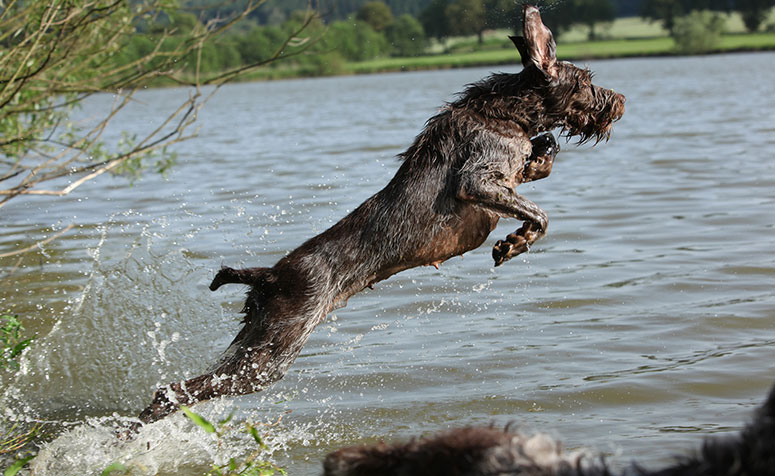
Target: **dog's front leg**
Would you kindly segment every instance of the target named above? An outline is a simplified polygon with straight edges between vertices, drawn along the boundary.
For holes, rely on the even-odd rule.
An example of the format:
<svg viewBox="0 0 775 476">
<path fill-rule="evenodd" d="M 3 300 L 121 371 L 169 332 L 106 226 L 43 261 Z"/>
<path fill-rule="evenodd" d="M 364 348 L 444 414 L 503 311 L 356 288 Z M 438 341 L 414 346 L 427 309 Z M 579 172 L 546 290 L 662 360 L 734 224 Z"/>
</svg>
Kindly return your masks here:
<svg viewBox="0 0 775 476">
<path fill-rule="evenodd" d="M 526 222 L 520 228 L 511 234 L 507 235 L 506 240 L 498 240 L 492 250 L 492 255 L 496 267 L 516 256 L 529 250 L 530 245 L 531 245 L 545 234 L 545 228 L 539 230 L 534 223 Z"/>
<path fill-rule="evenodd" d="M 560 146 L 556 141 L 552 133 L 546 132 L 531 138 L 532 153 L 525 163 L 522 175 L 522 183 L 543 179 L 550 175 L 555 157 L 560 150 Z M 534 222 L 526 221 L 522 227 L 507 236 L 505 240 L 500 240 L 493 246 L 492 255 L 496 266 L 528 250 L 529 246 L 545 233 L 545 227 L 539 228 Z"/>
<path fill-rule="evenodd" d="M 506 241 L 499 240 L 493 248 L 493 256 L 496 267 L 511 258 L 527 251 L 531 245 L 545 234 L 548 224 L 547 214 L 533 202 L 515 192 L 504 179 L 492 181 L 491 177 L 473 176 L 469 174 L 461 182 L 458 192 L 458 198 L 485 207 L 502 216 L 513 217 L 525 222 L 521 228 L 507 237 Z"/>
<path fill-rule="evenodd" d="M 493 256 L 496 266 L 528 250 L 531 245 L 545 234 L 548 224 L 547 214 L 533 202 L 515 192 L 514 188 L 521 182 L 539 179 L 549 175 L 556 154 L 559 149 L 552 134 L 540 134 L 529 141 L 525 138 L 517 139 L 508 139 L 484 132 L 478 135 L 470 142 L 470 157 L 459 171 L 457 183 L 457 198 L 486 208 L 503 217 L 513 217 L 525 222 L 521 228 L 507 236 L 506 240 L 499 240 L 493 248 Z"/>
</svg>

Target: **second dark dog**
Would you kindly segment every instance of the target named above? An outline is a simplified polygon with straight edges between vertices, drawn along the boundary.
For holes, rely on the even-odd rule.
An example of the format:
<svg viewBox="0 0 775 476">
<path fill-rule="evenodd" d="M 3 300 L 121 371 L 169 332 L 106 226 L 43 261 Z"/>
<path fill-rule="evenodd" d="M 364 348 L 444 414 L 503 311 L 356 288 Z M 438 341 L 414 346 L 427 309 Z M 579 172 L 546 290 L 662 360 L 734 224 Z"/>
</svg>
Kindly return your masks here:
<svg viewBox="0 0 775 476">
<path fill-rule="evenodd" d="M 559 442 L 543 434 L 527 435 L 489 427 L 477 427 L 456 429 L 428 438 L 402 443 L 343 448 L 328 455 L 324 463 L 324 476 L 605 476 L 732 476 L 775 476 L 775 386 L 766 400 L 756 412 L 752 421 L 737 435 L 707 439 L 700 451 L 692 455 L 676 458 L 676 462 L 659 469 L 647 469 L 635 464 L 623 473 L 614 472 L 606 464 L 604 459 L 582 451 L 566 453 Z"/>
<path fill-rule="evenodd" d="M 239 283 L 251 286 L 246 300 L 244 325 L 212 372 L 157 390 L 153 401 L 139 416 L 143 422 L 156 421 L 181 406 L 223 395 L 237 395 L 259 391 L 282 377 L 301 350 L 313 329 L 335 308 L 344 306 L 350 296 L 403 270 L 423 265 L 435 265 L 481 246 L 502 216 L 523 221 L 525 225 L 494 246 L 493 255 L 496 266 L 525 251 L 546 232 L 548 220 L 545 211 L 513 190 L 519 183 L 548 176 L 557 146 L 551 136 L 539 134 L 561 127 L 568 136 L 577 136 L 582 141 L 608 138 L 613 123 L 624 114 L 624 96 L 591 84 L 591 72 L 557 60 L 554 40 L 535 7 L 525 7 L 523 37 L 512 38 L 520 53 L 524 68 L 519 74 L 496 74 L 472 85 L 430 121 L 402 156 L 403 162 L 393 179 L 381 190 L 332 227 L 301 245 L 271 268 L 221 269 L 209 288 L 213 290 L 226 283 Z"/>
</svg>

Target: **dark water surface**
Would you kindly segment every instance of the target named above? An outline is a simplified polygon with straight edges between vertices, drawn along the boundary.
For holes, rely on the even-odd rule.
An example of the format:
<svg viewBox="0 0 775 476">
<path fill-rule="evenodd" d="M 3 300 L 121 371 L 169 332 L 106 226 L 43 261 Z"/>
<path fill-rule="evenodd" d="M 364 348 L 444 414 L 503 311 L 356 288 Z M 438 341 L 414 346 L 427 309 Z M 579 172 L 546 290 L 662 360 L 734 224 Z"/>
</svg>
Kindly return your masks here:
<svg viewBox="0 0 775 476">
<path fill-rule="evenodd" d="M 490 256 L 491 244 L 520 225 L 505 219 L 483 247 L 440 267 L 406 271 L 353 298 L 318 328 L 287 376 L 267 392 L 196 407 L 212 420 L 237 408 L 239 420 L 280 422 L 268 436 L 275 460 L 296 475 L 316 474 L 327 451 L 363 440 L 403 438 L 460 425 L 516 422 L 526 430 L 545 430 L 563 438 L 569 447 L 589 446 L 619 457 L 657 463 L 696 446 L 704 436 L 738 429 L 775 379 L 775 98 L 770 81 L 775 75 L 775 53 L 684 58 L 619 60 L 591 63 L 597 82 L 627 95 L 627 111 L 609 142 L 593 148 L 565 145 L 549 178 L 518 188 L 550 214 L 549 234 L 528 253 L 494 270 Z M 201 372 L 220 354 L 237 330 L 243 290 L 235 285 L 211 294 L 206 287 L 218 266 L 268 266 L 312 235 L 321 232 L 386 184 L 399 165 L 394 156 L 405 149 L 442 102 L 488 72 L 487 68 L 233 85 L 222 89 L 201 113 L 199 138 L 177 145 L 179 163 L 166 179 L 150 174 L 129 188 L 122 179 L 102 178 L 61 199 L 22 198 L 0 210 L 0 253 L 27 246 L 74 222 L 79 227 L 24 259 L 0 258 L 0 309 L 12 309 L 39 338 L 26 354 L 22 373 L 2 379 L 2 403 L 7 416 L 46 420 L 65 433 L 41 450 L 33 474 L 96 474 L 116 459 L 140 474 L 201 474 L 200 464 L 245 454 L 251 446 L 247 436 L 233 431 L 221 445 L 179 416 L 146 428 L 138 442 L 116 445 L 111 433 L 113 419 L 136 414 L 148 401 L 155 385 Z M 152 127 L 187 91 L 153 89 L 115 124 L 128 130 Z M 88 103 L 84 113 L 96 113 L 113 99 L 105 96 Z"/>
</svg>

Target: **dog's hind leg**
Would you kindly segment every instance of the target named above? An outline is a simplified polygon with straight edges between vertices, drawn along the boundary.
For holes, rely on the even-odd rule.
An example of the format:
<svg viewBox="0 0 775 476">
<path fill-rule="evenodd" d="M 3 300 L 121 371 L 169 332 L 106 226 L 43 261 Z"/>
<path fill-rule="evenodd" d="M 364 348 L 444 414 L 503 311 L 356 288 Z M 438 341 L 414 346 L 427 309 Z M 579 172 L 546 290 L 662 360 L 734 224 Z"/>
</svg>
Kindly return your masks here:
<svg viewBox="0 0 775 476">
<path fill-rule="evenodd" d="M 286 280 L 268 279 L 262 287 L 251 289 L 246 304 L 245 324 L 215 367 L 202 375 L 184 381 L 171 383 L 157 390 L 150 405 L 143 410 L 138 418 L 144 423 L 154 422 L 177 410 L 182 405 L 190 405 L 217 397 L 243 395 L 259 391 L 282 378 L 303 347 L 312 331 L 325 316 L 327 304 L 316 295 L 312 294 L 302 278 L 295 274 Z M 280 292 L 277 287 L 285 288 Z"/>
<path fill-rule="evenodd" d="M 219 366 L 212 371 L 184 381 L 171 383 L 156 390 L 151 403 L 139 415 L 140 421 L 144 423 L 154 422 L 176 411 L 182 405 L 188 406 L 204 401 L 223 396 L 238 396 L 260 391 L 283 377 L 301 350 L 311 331 L 322 318 L 313 319 L 260 324 L 265 330 L 257 337 L 248 323 L 240 332 Z"/>
</svg>

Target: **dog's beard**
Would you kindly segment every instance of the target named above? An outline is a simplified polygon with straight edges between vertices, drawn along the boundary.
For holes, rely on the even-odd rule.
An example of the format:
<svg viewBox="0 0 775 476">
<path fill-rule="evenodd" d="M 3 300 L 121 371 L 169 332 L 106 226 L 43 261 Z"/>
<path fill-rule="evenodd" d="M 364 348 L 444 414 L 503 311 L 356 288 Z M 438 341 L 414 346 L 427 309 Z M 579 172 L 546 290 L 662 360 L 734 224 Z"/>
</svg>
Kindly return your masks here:
<svg viewBox="0 0 775 476">
<path fill-rule="evenodd" d="M 608 141 L 611 135 L 613 123 L 621 118 L 623 107 L 614 102 L 610 102 L 604 106 L 601 113 L 595 119 L 588 116 L 578 116 L 574 118 L 567 119 L 560 124 L 561 130 L 560 135 L 566 138 L 568 142 L 575 137 L 578 145 L 584 144 L 594 140 L 594 146 L 603 141 Z"/>
<path fill-rule="evenodd" d="M 578 139 L 578 145 L 593 141 L 595 145 L 604 140 L 609 141 L 614 121 L 618 121 L 624 113 L 624 105 L 617 94 L 596 95 L 596 103 L 592 108 L 597 114 L 572 113 L 565 117 L 561 124 L 561 134 L 568 142 L 573 138 Z"/>
<path fill-rule="evenodd" d="M 593 128 L 588 126 L 580 127 L 576 127 L 570 124 L 563 124 L 561 127 L 560 136 L 565 138 L 567 143 L 574 139 L 575 139 L 578 146 L 595 140 L 593 145 L 596 145 L 600 142 L 605 140 L 607 142 L 610 138 L 613 122 L 610 122 L 602 128 Z"/>
</svg>

